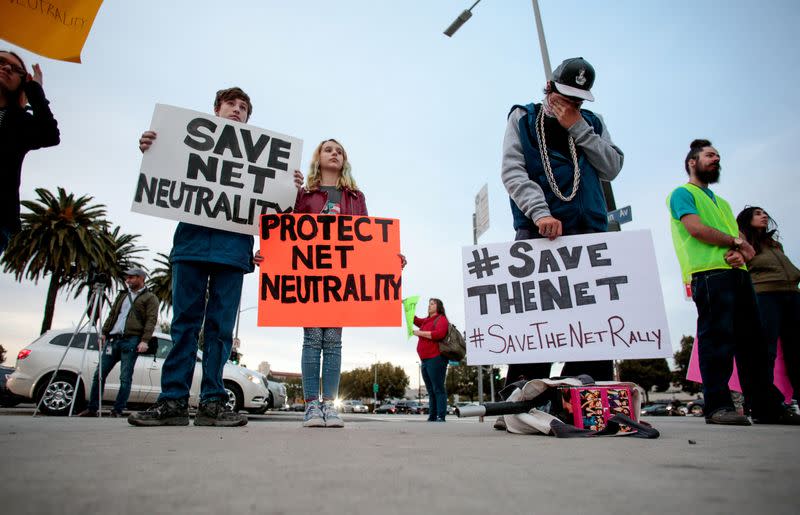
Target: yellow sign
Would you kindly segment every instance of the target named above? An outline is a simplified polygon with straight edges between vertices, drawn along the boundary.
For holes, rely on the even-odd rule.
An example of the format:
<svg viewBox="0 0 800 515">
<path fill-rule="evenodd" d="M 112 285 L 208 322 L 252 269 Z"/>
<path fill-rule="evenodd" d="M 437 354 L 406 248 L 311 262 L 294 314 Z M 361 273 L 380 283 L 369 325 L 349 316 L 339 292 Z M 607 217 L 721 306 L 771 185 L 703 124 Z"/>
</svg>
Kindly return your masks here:
<svg viewBox="0 0 800 515">
<path fill-rule="evenodd" d="M 79 63 L 81 51 L 103 0 L 5 0 L 0 3 L 0 38 L 40 55 L 59 60 Z"/>
</svg>

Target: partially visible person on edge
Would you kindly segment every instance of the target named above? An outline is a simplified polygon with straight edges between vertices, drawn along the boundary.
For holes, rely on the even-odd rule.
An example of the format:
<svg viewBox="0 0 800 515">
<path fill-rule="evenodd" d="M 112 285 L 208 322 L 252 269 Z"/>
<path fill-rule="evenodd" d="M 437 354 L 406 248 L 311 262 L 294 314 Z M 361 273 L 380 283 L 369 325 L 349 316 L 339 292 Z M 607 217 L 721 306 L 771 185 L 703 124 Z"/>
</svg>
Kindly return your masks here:
<svg viewBox="0 0 800 515">
<path fill-rule="evenodd" d="M 344 423 L 334 404 L 338 392 L 341 370 L 342 327 L 305 327 L 302 350 L 301 365 L 304 398 L 306 405 L 303 427 L 343 427 Z M 299 189 L 294 208 L 295 213 L 346 215 L 368 215 L 364 193 L 359 190 L 351 173 L 351 166 L 343 146 L 333 138 L 321 142 L 313 152 L 305 187 Z M 320 402 L 320 368 L 322 379 L 322 399 Z M 405 258 L 401 255 L 401 265 L 405 267 Z M 257 252 L 257 263 L 261 262 L 261 256 Z"/>
<path fill-rule="evenodd" d="M 608 230 L 607 209 L 600 179 L 610 181 L 617 176 L 623 165 L 623 153 L 612 141 L 607 128 L 598 114 L 580 107 L 584 101 L 594 101 L 591 89 L 595 80 L 595 70 L 583 57 L 565 59 L 554 71 L 552 81 L 547 81 L 542 102 L 513 107 L 509 113 L 503 145 L 501 177 L 509 196 L 516 234 L 515 240 L 542 238 L 554 239 L 560 236 L 604 232 Z M 597 381 L 613 379 L 613 362 L 609 360 L 566 363 L 562 372 L 565 377 L 587 374 Z M 505 385 L 521 380 L 549 377 L 552 363 L 509 364 Z M 495 428 L 504 429 L 503 419 L 499 418 Z"/>
<path fill-rule="evenodd" d="M 181 426 L 189 424 L 188 402 L 197 356 L 199 332 L 203 328 L 204 340 L 200 402 L 194 422 L 196 426 L 234 427 L 247 425 L 247 415 L 233 412 L 226 404 L 228 400 L 222 378 L 224 366 L 231 353 L 233 332 L 240 301 L 244 274 L 254 271 L 253 236 L 181 222 L 176 228 L 170 259 L 172 266 L 172 304 L 173 316 L 171 326 L 173 346 L 164 362 L 161 378 L 161 392 L 155 404 L 146 410 L 131 414 L 127 420 L 134 426 Z M 253 107 L 248 95 L 238 87 L 217 91 L 214 103 L 214 115 L 246 124 L 252 114 Z M 139 141 L 139 148 L 144 153 L 156 142 L 157 134 L 152 131 L 145 131 Z M 298 188 L 302 185 L 302 173 L 295 171 L 295 183 Z"/>
<path fill-rule="evenodd" d="M 10 239 L 20 228 L 20 205 L 19 190 L 21 182 L 22 163 L 27 152 L 40 148 L 54 146 L 60 144 L 60 134 L 42 87 L 43 75 L 39 64 L 33 65 L 33 75 L 28 73 L 22 60 L 16 53 L 9 51 L 0 51 L 0 256 L 4 252 Z"/>
<path fill-rule="evenodd" d="M 421 374 L 424 381 L 429 398 L 429 422 L 445 422 L 447 410 L 447 397 L 445 382 L 448 365 L 448 360 L 440 354 L 438 342 L 445 338 L 448 332 L 449 324 L 442 301 L 436 298 L 430 298 L 428 305 L 428 313 L 426 318 L 414 317 L 414 323 L 419 329 L 414 329 L 413 334 L 418 337 L 417 352 L 421 362 Z"/>
<path fill-rule="evenodd" d="M 759 207 L 746 207 L 737 217 L 738 230 L 754 248 L 755 254 L 746 264 L 756 293 L 764 331 L 767 341 L 769 356 L 769 373 L 773 380 L 774 363 L 777 356 L 778 337 L 782 343 L 784 361 L 795 399 L 800 398 L 800 290 L 798 286 L 800 279 L 800 271 L 783 252 L 783 246 L 778 240 L 777 226 L 774 221 L 764 209 Z"/>
<path fill-rule="evenodd" d="M 80 413 L 79 417 L 97 417 L 102 393 L 99 387 L 99 372 L 102 368 L 102 385 L 104 391 L 106 378 L 113 367 L 120 361 L 120 377 L 119 390 L 110 417 L 121 417 L 129 398 L 134 367 L 139 353 L 148 351 L 148 343 L 153 334 L 157 322 L 159 302 L 157 297 L 145 287 L 146 272 L 142 269 L 134 268 L 126 271 L 125 276 L 126 288 L 120 291 L 103 326 L 99 341 L 99 348 L 102 357 L 100 365 L 94 374 L 87 409 Z"/>
<path fill-rule="evenodd" d="M 782 402 L 782 396 L 770 379 L 766 342 L 761 327 L 755 293 L 745 265 L 755 254 L 754 249 L 741 235 L 728 202 L 712 191 L 708 186 L 717 182 L 720 174 L 720 155 L 708 140 L 699 139 L 692 142 L 685 160 L 685 168 L 690 182 L 677 188 L 666 198 L 671 217 L 672 238 L 685 283 L 691 281 L 692 296 L 698 312 L 697 337 L 699 363 L 703 384 L 706 424 L 751 425 L 747 416 L 736 412 L 728 385 L 735 358 L 745 399 L 745 411 L 752 415 L 753 423 L 800 424 L 800 416 L 787 409 Z"/>
</svg>

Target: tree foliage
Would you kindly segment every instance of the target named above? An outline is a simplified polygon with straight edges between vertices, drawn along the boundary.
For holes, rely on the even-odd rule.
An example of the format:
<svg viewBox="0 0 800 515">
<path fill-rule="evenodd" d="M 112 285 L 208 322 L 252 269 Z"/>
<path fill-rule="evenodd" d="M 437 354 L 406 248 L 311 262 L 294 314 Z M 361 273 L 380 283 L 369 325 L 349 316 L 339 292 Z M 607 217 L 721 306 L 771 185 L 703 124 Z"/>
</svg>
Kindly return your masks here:
<svg viewBox="0 0 800 515">
<path fill-rule="evenodd" d="M 57 196 L 43 188 L 36 189 L 37 200 L 23 200 L 20 204 L 29 211 L 21 213 L 22 229 L 11 239 L 3 257 L 4 271 L 13 273 L 17 282 L 26 279 L 36 282 L 45 275 L 50 277 L 41 330 L 42 334 L 51 327 L 57 294 L 62 287 L 74 284 L 85 278 L 91 269 L 110 270 L 116 257 L 115 248 L 110 240 L 105 208 L 102 204 L 92 204 L 93 197 L 84 195 L 77 198 L 59 187 Z"/>
<path fill-rule="evenodd" d="M 0 363 L 1 363 L 5 362 L 7 350 L 1 345 L 0 346 Z"/>
<path fill-rule="evenodd" d="M 375 379 L 375 367 L 377 366 L 378 399 L 393 398 L 402 398 L 410 382 L 409 378 L 402 367 L 393 365 L 389 362 L 379 363 L 368 368 L 358 368 L 341 373 L 339 392 L 339 397 L 345 399 L 360 399 L 373 397 L 373 383 Z"/>
<path fill-rule="evenodd" d="M 693 336 L 685 335 L 681 339 L 681 349 L 674 354 L 674 360 L 676 365 L 676 369 L 673 373 L 672 382 L 679 384 L 684 391 L 691 394 L 700 392 L 702 388 L 701 384 L 687 379 L 687 375 L 691 353 L 695 341 Z"/>
<path fill-rule="evenodd" d="M 474 366 L 468 366 L 465 362 L 461 362 L 458 366 L 449 366 L 445 384 L 448 397 L 458 393 L 459 396 L 468 397 L 470 401 L 474 401 L 478 400 L 478 367 Z M 484 401 L 490 401 L 491 381 L 495 382 L 496 391 L 501 386 L 499 369 L 493 367 L 490 373 L 488 369 L 484 368 L 483 379 Z"/>
<path fill-rule="evenodd" d="M 657 391 L 666 391 L 670 386 L 672 377 L 672 373 L 665 358 L 658 358 L 656 359 L 632 360 L 625 360 L 620 363 L 620 380 L 625 381 L 634 382 L 643 388 L 645 392 L 645 400 L 649 402 L 649 392 L 655 387 Z"/>
<path fill-rule="evenodd" d="M 172 303 L 172 266 L 168 255 L 159 252 L 155 261 L 158 266 L 153 270 L 147 282 L 148 289 L 157 296 L 160 302 L 161 310 L 164 314 L 171 309 Z"/>
</svg>

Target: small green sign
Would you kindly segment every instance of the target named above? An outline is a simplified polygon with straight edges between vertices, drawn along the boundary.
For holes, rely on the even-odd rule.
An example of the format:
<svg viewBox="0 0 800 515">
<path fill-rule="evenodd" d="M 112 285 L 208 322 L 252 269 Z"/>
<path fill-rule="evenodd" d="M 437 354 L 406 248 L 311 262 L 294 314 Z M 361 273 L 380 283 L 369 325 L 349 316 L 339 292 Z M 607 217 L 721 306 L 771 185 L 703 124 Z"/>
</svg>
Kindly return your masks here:
<svg viewBox="0 0 800 515">
<path fill-rule="evenodd" d="M 374 383 L 373 386 L 373 391 L 374 393 L 378 393 L 379 388 L 377 383 Z"/>
</svg>

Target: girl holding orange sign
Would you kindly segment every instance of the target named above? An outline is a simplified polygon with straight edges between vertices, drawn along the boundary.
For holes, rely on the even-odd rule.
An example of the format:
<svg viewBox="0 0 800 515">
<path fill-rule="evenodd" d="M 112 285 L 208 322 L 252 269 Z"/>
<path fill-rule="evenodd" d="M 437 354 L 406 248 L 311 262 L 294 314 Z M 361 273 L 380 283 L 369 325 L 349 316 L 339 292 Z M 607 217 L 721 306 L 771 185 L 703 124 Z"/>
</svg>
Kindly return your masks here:
<svg viewBox="0 0 800 515">
<path fill-rule="evenodd" d="M 301 363 L 303 390 L 306 406 L 303 427 L 343 427 L 343 421 L 339 416 L 333 400 L 337 397 L 341 368 L 341 327 L 327 328 L 305 327 Z M 330 139 L 322 142 L 314 150 L 305 187 L 299 190 L 294 208 L 295 213 L 359 215 L 364 216 L 368 215 L 364 193 L 359 190 L 351 174 L 351 167 L 344 149 L 338 141 Z M 320 367 L 322 379 L 322 400 L 320 403 Z"/>
</svg>

